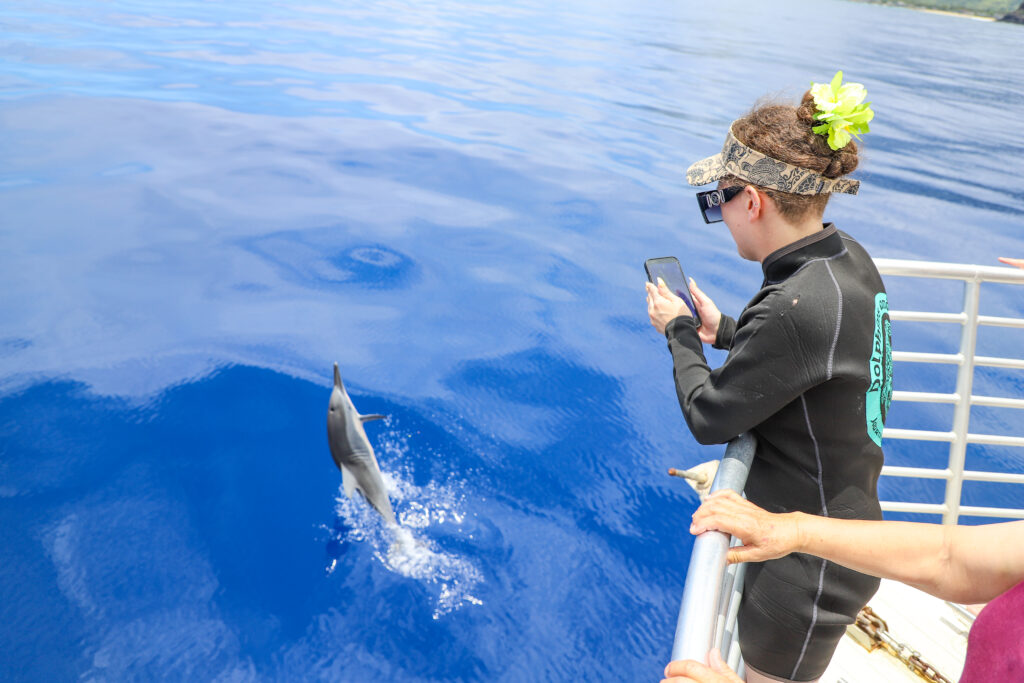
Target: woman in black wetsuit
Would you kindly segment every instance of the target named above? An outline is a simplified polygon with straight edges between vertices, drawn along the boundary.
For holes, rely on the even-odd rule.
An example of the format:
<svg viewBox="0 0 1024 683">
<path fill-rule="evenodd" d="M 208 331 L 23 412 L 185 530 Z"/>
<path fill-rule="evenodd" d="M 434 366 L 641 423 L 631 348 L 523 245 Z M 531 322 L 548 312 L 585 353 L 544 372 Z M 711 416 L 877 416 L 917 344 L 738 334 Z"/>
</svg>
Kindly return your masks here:
<svg viewBox="0 0 1024 683">
<path fill-rule="evenodd" d="M 820 105 L 809 90 L 800 106 L 763 105 L 732 124 L 721 154 L 693 164 L 686 174 L 691 186 L 718 182 L 717 191 L 697 194 L 706 221 L 725 220 L 741 257 L 762 263 L 764 284 L 736 320 L 722 314 L 693 282 L 690 289 L 704 325 L 698 330 L 684 303 L 666 288 L 648 285 L 648 311 L 653 326 L 668 337 L 680 407 L 694 436 L 701 443 L 722 443 L 749 429 L 757 437 L 757 450 L 745 491 L 750 500 L 772 512 L 796 511 L 847 519 L 882 519 L 875 486 L 883 461 L 880 436 L 891 397 L 891 348 L 887 301 L 883 283 L 869 255 L 854 239 L 822 220 L 830 192 L 856 194 L 859 182 L 845 178 L 858 164 L 856 142 L 841 145 L 843 134 L 824 136 Z M 739 638 L 750 681 L 815 681 L 823 674 L 845 629 L 877 589 L 878 580 L 809 555 L 796 554 L 749 566 L 739 614 Z M 705 361 L 701 341 L 730 351 L 724 365 L 712 371 Z"/>
</svg>

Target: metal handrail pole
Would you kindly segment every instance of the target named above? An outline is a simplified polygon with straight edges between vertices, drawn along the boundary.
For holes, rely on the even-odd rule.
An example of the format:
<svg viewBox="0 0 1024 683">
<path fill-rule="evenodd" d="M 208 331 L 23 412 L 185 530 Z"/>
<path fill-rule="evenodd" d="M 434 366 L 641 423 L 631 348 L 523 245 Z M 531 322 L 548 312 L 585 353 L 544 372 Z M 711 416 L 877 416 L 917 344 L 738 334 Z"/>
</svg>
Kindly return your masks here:
<svg viewBox="0 0 1024 683">
<path fill-rule="evenodd" d="M 964 471 L 971 404 L 969 398 L 972 392 L 977 337 L 980 290 L 980 280 L 977 276 L 973 279 L 965 281 L 963 311 L 968 318 L 963 326 L 959 353 L 964 360 L 958 368 L 957 383 L 955 392 L 960 398 L 955 405 L 952 430 L 955 436 L 950 445 L 948 468 L 952 476 L 946 482 L 945 503 L 947 511 L 943 516 L 943 524 L 957 524 L 962 488 L 962 476 Z"/>
<path fill-rule="evenodd" d="M 722 586 L 719 598 L 719 604 L 716 612 L 715 627 L 712 644 L 723 651 L 728 647 L 727 643 L 726 624 L 731 605 L 732 596 L 734 591 L 735 571 L 727 564 L 724 571 Z M 733 545 L 731 541 L 730 548 Z"/>
<path fill-rule="evenodd" d="M 724 660 L 731 661 L 734 652 L 738 652 L 738 629 L 737 624 L 739 607 L 741 599 L 747 565 L 746 563 L 741 563 L 730 566 L 726 571 L 733 573 L 732 591 L 729 601 L 729 612 L 724 615 L 723 636 L 717 644 Z M 735 663 L 730 665 L 735 669 Z"/>
<path fill-rule="evenodd" d="M 672 660 L 691 659 L 704 662 L 713 644 L 730 536 L 722 532 L 708 531 L 699 535 L 694 541 L 680 608 L 672 651 Z M 730 489 L 742 494 L 755 452 L 756 439 L 747 431 L 730 441 L 718 469 L 711 491 Z"/>
</svg>

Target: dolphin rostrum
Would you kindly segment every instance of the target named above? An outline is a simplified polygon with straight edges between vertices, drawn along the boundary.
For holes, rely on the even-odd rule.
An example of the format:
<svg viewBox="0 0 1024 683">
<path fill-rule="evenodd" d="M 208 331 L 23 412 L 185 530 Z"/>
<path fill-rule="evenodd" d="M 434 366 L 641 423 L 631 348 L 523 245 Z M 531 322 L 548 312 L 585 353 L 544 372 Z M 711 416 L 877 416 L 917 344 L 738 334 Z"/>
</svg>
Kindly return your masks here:
<svg viewBox="0 0 1024 683">
<path fill-rule="evenodd" d="M 360 415 L 354 406 L 343 385 L 337 363 L 334 363 L 334 385 L 330 399 L 327 420 L 328 441 L 332 457 L 342 474 L 344 491 L 351 500 L 353 489 L 358 489 L 365 499 L 390 523 L 395 524 L 395 518 L 373 449 L 367 438 L 363 425 L 367 421 L 382 419 L 383 415 Z"/>
</svg>

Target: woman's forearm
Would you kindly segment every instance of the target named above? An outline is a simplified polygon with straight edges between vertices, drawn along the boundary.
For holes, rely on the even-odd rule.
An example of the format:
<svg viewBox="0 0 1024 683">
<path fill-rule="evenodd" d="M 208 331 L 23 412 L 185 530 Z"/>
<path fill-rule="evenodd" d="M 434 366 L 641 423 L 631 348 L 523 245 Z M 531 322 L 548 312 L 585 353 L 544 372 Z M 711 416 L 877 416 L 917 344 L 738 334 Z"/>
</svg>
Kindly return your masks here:
<svg viewBox="0 0 1024 683">
<path fill-rule="evenodd" d="M 797 551 L 816 555 L 861 572 L 906 583 L 943 599 L 963 603 L 986 602 L 1024 579 L 1024 551 L 1019 550 L 1024 544 L 1024 522 L 968 527 L 904 522 L 840 520 L 794 512 L 794 522 L 797 527 Z"/>
<path fill-rule="evenodd" d="M 729 549 L 728 562 L 766 561 L 795 552 L 812 554 L 864 573 L 907 583 L 944 599 L 964 603 L 986 602 L 1024 580 L 1024 521 L 976 526 L 955 526 L 901 522 L 850 520 L 821 517 L 798 512 L 779 514 L 770 513 L 732 491 L 724 490 L 710 495 L 693 515 L 691 533 L 698 534 L 711 530 L 723 531 L 739 538 L 744 545 Z"/>
<path fill-rule="evenodd" d="M 901 522 L 882 522 L 834 519 L 794 512 L 794 522 L 798 530 L 796 537 L 796 551 L 816 555 L 860 572 L 907 583 L 931 593 L 935 592 L 947 560 L 947 535 L 942 526 Z"/>
</svg>

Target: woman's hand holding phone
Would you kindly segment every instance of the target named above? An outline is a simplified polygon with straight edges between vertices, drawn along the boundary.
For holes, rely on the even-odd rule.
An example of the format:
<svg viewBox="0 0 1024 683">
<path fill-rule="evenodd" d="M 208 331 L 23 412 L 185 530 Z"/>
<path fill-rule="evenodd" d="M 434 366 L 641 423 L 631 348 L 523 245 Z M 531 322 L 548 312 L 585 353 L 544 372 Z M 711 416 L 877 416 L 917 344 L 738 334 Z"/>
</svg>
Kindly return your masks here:
<svg viewBox="0 0 1024 683">
<path fill-rule="evenodd" d="M 669 289 L 660 277 L 657 287 L 650 283 L 646 283 L 648 312 L 651 323 L 659 333 L 664 334 L 667 324 L 676 317 L 683 315 L 692 317 L 689 308 L 684 301 Z M 709 297 L 702 292 L 691 277 L 689 284 L 690 293 L 703 325 L 697 330 L 701 341 L 709 344 L 715 341 L 722 314 Z"/>
<path fill-rule="evenodd" d="M 711 344 L 715 342 L 722 315 L 720 311 L 710 298 L 699 288 L 693 278 L 689 279 L 689 289 L 693 302 L 702 321 L 702 326 L 697 330 L 701 341 L 707 344 Z"/>
<path fill-rule="evenodd" d="M 692 317 L 691 311 L 683 300 L 668 288 L 663 279 L 659 278 L 657 286 L 649 282 L 645 283 L 647 295 L 647 302 L 648 312 L 651 323 L 659 333 L 664 334 L 667 324 L 672 320 L 680 316 Z"/>
</svg>

